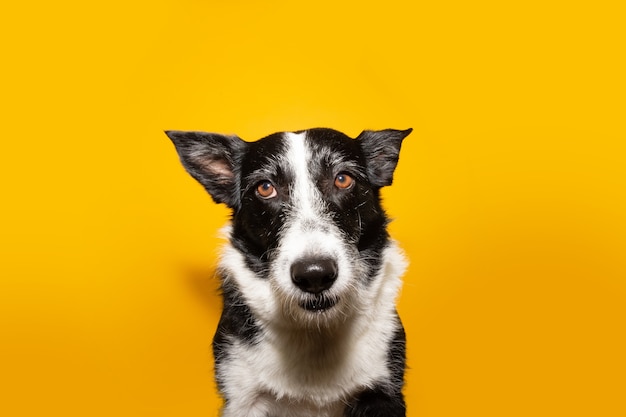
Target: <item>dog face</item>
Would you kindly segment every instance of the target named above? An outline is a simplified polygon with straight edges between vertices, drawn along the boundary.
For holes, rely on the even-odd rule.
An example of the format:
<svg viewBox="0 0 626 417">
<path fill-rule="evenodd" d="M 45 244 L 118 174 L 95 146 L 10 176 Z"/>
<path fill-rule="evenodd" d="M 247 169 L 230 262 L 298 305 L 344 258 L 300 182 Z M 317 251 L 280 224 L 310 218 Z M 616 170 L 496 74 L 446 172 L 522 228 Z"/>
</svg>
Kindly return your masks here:
<svg viewBox="0 0 626 417">
<path fill-rule="evenodd" d="M 326 327 L 349 319 L 373 301 L 378 283 L 373 282 L 383 262 L 383 253 L 388 241 L 386 226 L 388 221 L 380 204 L 379 189 L 391 184 L 402 141 L 412 130 L 365 131 L 354 140 L 332 129 L 312 129 L 307 131 L 276 133 L 255 142 L 245 142 L 237 137 L 199 132 L 168 131 L 188 172 L 204 186 L 216 202 L 228 205 L 232 210 L 230 244 L 226 249 L 222 263 L 223 275 L 232 280 L 257 318 L 266 324 L 275 323 L 293 327 Z"/>
</svg>

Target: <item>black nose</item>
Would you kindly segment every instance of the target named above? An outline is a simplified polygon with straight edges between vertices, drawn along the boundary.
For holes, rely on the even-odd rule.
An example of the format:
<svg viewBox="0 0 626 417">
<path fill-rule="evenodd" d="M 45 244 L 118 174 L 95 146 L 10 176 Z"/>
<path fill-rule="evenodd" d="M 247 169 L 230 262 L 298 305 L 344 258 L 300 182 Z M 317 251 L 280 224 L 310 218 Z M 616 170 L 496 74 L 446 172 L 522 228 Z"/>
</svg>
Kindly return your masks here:
<svg viewBox="0 0 626 417">
<path fill-rule="evenodd" d="M 325 290 L 329 289 L 333 284 L 337 277 L 337 265 L 334 260 L 325 258 L 319 259 L 304 259 L 294 262 L 291 267 L 291 274 L 292 280 L 297 287 L 304 291 L 309 293 L 318 294 Z"/>
</svg>

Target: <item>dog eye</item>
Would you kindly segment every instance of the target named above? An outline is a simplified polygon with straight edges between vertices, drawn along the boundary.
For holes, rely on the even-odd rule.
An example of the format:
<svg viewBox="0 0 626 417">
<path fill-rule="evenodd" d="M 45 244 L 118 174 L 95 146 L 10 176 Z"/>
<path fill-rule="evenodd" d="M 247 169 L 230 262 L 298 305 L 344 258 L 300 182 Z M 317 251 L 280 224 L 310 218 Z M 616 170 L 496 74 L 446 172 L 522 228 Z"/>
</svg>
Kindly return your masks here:
<svg viewBox="0 0 626 417">
<path fill-rule="evenodd" d="M 337 188 L 342 189 L 347 189 L 351 187 L 354 183 L 354 181 L 353 177 L 348 174 L 344 173 L 339 173 L 335 178 L 334 184 Z"/>
<path fill-rule="evenodd" d="M 273 198 L 277 196 L 277 191 L 274 186 L 270 181 L 262 181 L 257 187 L 256 191 L 258 196 L 263 199 L 269 199 Z"/>
</svg>

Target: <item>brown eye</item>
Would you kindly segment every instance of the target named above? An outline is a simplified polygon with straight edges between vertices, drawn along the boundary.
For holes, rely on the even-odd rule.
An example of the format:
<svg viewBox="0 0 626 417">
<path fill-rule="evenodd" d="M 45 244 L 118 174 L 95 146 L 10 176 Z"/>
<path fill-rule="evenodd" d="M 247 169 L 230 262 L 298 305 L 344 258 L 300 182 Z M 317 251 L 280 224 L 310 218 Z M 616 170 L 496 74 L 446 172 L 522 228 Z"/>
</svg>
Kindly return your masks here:
<svg viewBox="0 0 626 417">
<path fill-rule="evenodd" d="M 267 181 L 262 181 L 257 187 L 257 194 L 263 199 L 268 199 L 276 197 L 277 193 L 277 192 L 274 186 L 271 182 Z"/>
<path fill-rule="evenodd" d="M 342 189 L 346 189 L 350 188 L 353 184 L 354 183 L 354 179 L 349 175 L 345 173 L 339 173 L 335 178 L 335 179 L 334 183 L 337 188 Z"/>
</svg>

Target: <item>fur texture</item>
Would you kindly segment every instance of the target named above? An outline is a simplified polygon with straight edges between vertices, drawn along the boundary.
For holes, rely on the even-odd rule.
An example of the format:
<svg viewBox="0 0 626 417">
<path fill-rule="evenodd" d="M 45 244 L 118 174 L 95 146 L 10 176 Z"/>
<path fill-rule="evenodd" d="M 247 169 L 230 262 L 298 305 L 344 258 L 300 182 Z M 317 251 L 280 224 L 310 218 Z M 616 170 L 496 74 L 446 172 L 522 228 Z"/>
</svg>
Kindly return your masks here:
<svg viewBox="0 0 626 417">
<path fill-rule="evenodd" d="M 332 129 L 311 129 L 306 131 L 277 133 L 255 142 L 246 142 L 235 136 L 198 132 L 167 131 L 187 171 L 201 183 L 217 203 L 224 203 L 232 209 L 232 222 L 224 229 L 228 239 L 220 264 L 224 308 L 213 343 L 218 387 L 224 399 L 223 417 L 274 417 L 405 416 L 405 404 L 402 393 L 405 364 L 405 334 L 394 305 L 406 263 L 401 251 L 386 231 L 388 220 L 380 204 L 379 188 L 391 184 L 402 141 L 412 130 L 365 131 L 354 140 Z"/>
</svg>

